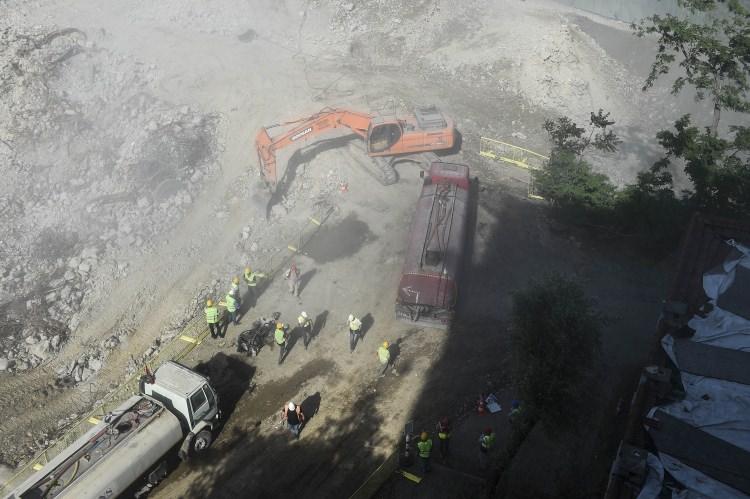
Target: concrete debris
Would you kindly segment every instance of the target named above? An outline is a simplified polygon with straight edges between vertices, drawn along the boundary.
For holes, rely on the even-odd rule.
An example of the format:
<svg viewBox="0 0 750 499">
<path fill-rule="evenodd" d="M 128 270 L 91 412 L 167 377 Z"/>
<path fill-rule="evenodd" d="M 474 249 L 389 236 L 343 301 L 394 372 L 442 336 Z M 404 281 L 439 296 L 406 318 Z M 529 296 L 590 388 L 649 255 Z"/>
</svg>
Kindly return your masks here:
<svg viewBox="0 0 750 499">
<path fill-rule="evenodd" d="M 0 86 L 9 90 L 0 94 L 0 173 L 7 187 L 0 197 L 0 236 L 4 255 L 0 263 L 0 321 L 24 324 L 32 322 L 56 340 L 30 354 L 28 347 L 39 342 L 39 336 L 12 336 L 0 330 L 0 356 L 13 355 L 18 361 L 8 364 L 4 371 L 13 372 L 34 366 L 56 354 L 91 309 L 107 298 L 113 275 L 125 275 L 128 260 L 153 250 L 153 241 L 178 223 L 203 187 L 201 182 L 215 171 L 218 146 L 215 136 L 219 116 L 200 113 L 195 107 L 164 102 L 150 92 L 156 68 L 97 46 L 92 40 L 100 34 L 52 26 L 30 26 L 0 20 L 0 67 L 20 69 L 0 73 Z M 4 305 L 20 300 L 27 312 L 10 322 Z M 163 204 L 164 212 L 154 209 L 154 199 Z M 43 176 L 29 173 L 44 170 Z"/>
</svg>

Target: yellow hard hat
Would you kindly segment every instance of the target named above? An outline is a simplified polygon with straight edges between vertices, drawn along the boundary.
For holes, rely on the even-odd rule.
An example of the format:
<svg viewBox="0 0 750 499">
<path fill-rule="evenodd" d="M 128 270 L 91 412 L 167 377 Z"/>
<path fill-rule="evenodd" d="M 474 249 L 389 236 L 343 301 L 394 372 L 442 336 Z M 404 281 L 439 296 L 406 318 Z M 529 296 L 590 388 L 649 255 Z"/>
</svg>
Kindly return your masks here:
<svg viewBox="0 0 750 499">
<path fill-rule="evenodd" d="M 276 325 L 276 329 L 283 329 L 283 323 L 279 322 L 277 322 Z"/>
<path fill-rule="evenodd" d="M 206 306 L 210 307 L 213 306 L 213 300 L 209 298 L 206 302 Z"/>
<path fill-rule="evenodd" d="M 244 270 L 245 272 L 246 273 L 250 273 L 252 271 L 251 267 L 247 266 L 247 268 L 246 266 Z"/>
<path fill-rule="evenodd" d="M 384 341 L 382 346 L 385 348 L 388 348 L 389 347 L 389 343 L 388 341 Z"/>
<path fill-rule="evenodd" d="M 428 438 L 428 433 L 423 431 L 420 436 L 420 437 L 422 441 L 426 441 Z"/>
<path fill-rule="evenodd" d="M 235 284 L 239 284 L 240 280 L 239 277 L 235 276 L 232 280 L 233 283 Z"/>
</svg>

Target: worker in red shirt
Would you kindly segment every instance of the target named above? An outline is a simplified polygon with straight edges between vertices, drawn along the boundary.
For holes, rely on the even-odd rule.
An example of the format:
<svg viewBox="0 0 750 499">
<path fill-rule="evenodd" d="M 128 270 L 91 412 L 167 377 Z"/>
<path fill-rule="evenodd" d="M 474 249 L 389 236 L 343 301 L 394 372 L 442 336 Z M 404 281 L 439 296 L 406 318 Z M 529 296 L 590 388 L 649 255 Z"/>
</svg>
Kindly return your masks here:
<svg viewBox="0 0 750 499">
<path fill-rule="evenodd" d="M 299 296 L 300 276 L 300 272 L 295 262 L 292 262 L 289 268 L 285 274 L 285 278 L 288 282 L 289 293 L 297 297 Z"/>
</svg>

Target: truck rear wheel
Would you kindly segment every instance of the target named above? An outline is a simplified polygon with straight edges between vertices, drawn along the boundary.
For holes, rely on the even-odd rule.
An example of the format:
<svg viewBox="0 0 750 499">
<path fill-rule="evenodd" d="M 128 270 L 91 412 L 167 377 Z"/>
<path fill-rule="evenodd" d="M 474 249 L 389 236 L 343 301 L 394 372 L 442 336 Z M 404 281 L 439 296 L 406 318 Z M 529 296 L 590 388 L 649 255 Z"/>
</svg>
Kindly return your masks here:
<svg viewBox="0 0 750 499">
<path fill-rule="evenodd" d="M 193 454 L 198 455 L 204 453 L 210 446 L 212 442 L 212 433 L 208 430 L 201 430 L 193 439 L 191 445 Z"/>
</svg>

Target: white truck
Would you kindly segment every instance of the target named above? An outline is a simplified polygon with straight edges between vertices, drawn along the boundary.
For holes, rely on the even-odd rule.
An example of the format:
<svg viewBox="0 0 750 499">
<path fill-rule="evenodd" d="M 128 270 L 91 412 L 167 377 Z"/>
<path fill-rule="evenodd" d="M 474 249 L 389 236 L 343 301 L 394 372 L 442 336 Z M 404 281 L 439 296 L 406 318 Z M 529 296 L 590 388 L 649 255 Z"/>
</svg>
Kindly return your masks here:
<svg viewBox="0 0 750 499">
<path fill-rule="evenodd" d="M 210 446 L 221 416 L 218 407 L 218 397 L 206 378 L 184 366 L 170 361 L 161 365 L 153 375 L 142 377 L 140 385 L 140 394 L 130 398 L 93 427 L 10 494 L 6 499 L 50 499 L 54 498 L 85 499 L 114 499 L 124 493 L 137 497 L 145 493 L 167 475 L 167 458 L 176 450 L 181 459 L 203 452 Z"/>
</svg>

